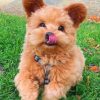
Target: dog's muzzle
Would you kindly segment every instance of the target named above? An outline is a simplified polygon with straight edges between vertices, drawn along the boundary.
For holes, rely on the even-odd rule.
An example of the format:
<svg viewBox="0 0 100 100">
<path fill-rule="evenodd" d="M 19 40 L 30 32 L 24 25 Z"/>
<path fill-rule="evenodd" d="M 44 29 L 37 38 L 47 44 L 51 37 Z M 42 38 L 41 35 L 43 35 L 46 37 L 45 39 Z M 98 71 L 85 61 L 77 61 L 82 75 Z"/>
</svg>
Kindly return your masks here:
<svg viewBox="0 0 100 100">
<path fill-rule="evenodd" d="M 45 36 L 45 43 L 50 46 L 58 44 L 57 43 L 57 38 L 54 33 L 50 32 L 47 32 Z"/>
</svg>

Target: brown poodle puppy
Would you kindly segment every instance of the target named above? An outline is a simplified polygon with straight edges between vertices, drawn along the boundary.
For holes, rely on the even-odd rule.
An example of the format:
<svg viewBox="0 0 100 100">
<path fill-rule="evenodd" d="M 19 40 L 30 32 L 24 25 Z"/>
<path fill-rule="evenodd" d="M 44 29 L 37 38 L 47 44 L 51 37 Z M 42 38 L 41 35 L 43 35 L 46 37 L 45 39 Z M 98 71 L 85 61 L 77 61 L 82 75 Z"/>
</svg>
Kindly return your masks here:
<svg viewBox="0 0 100 100">
<path fill-rule="evenodd" d="M 44 88 L 43 96 L 42 100 L 59 100 L 60 98 L 65 96 L 69 89 L 82 79 L 82 72 L 84 67 L 84 63 L 85 63 L 83 54 L 80 49 L 76 44 L 76 31 L 80 24 L 85 18 L 87 13 L 86 8 L 83 4 L 77 3 L 76 3 L 64 8 L 60 8 L 51 6 L 46 6 L 48 5 L 44 4 L 43 0 L 23 0 L 24 9 L 25 9 L 27 16 L 27 27 L 24 46 L 23 51 L 21 56 L 21 60 L 19 66 L 19 72 L 15 78 L 15 84 L 18 90 L 21 97 L 21 100 L 37 100 L 37 99 L 39 92 L 39 87 L 40 89 L 43 84 Z"/>
</svg>

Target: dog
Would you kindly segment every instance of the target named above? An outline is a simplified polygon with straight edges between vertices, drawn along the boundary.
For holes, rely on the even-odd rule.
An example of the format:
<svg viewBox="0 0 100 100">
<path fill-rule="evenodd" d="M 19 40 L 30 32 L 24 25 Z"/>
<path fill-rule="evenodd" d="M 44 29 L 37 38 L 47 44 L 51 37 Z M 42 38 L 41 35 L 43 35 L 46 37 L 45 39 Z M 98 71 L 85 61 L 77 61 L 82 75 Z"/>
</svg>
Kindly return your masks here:
<svg viewBox="0 0 100 100">
<path fill-rule="evenodd" d="M 58 100 L 62 97 L 65 97 L 67 92 L 69 91 L 71 87 L 76 85 L 82 78 L 82 74 L 85 64 L 85 59 L 82 52 L 76 43 L 76 32 L 80 25 L 84 20 L 85 19 L 87 14 L 87 10 L 84 4 L 79 3 L 75 3 L 68 6 L 62 8 L 46 5 L 43 0 L 23 0 L 23 6 L 26 13 L 27 22 L 26 29 L 25 43 L 24 44 L 19 65 L 19 72 L 16 76 L 14 81 L 16 87 L 19 92 L 20 97 L 21 95 L 21 100 L 37 100 L 39 94 L 39 90 L 43 85 L 43 91 L 42 100 Z"/>
</svg>

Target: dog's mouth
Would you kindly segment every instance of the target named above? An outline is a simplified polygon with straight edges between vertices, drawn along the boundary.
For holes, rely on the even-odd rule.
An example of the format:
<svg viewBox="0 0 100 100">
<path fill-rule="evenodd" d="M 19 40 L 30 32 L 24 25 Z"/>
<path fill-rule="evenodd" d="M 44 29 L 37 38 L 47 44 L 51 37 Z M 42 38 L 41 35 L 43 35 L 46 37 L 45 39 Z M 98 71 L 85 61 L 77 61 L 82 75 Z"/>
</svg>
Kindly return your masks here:
<svg viewBox="0 0 100 100">
<path fill-rule="evenodd" d="M 49 32 L 48 32 L 45 37 L 45 44 L 48 46 L 53 46 L 57 45 L 57 38 L 53 33 Z"/>
<path fill-rule="evenodd" d="M 58 44 L 49 44 L 45 42 L 45 45 L 49 47 L 54 47 Z"/>
</svg>

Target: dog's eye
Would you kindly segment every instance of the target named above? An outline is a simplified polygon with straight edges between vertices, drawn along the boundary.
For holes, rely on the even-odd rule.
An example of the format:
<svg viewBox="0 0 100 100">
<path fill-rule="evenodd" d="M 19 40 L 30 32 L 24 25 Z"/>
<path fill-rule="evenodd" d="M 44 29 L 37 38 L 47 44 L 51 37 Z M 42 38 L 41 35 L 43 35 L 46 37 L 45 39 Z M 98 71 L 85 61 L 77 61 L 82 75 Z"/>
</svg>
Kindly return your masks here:
<svg viewBox="0 0 100 100">
<path fill-rule="evenodd" d="M 39 24 L 39 27 L 46 27 L 45 22 L 44 24 L 43 22 Z"/>
<path fill-rule="evenodd" d="M 64 25 L 63 27 L 62 25 L 58 27 L 59 32 L 60 31 L 64 31 Z"/>
</svg>

